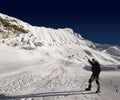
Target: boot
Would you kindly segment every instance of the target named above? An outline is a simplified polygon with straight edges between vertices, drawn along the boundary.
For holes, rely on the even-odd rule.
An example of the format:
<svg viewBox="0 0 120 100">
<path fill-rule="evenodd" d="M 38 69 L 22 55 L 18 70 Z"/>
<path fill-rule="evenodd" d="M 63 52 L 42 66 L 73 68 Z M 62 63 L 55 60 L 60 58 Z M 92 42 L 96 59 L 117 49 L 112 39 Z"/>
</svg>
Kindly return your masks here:
<svg viewBox="0 0 120 100">
<path fill-rule="evenodd" d="M 98 90 L 97 89 L 96 93 L 100 93 L 102 91 Z"/>
<path fill-rule="evenodd" d="M 96 93 L 99 93 L 100 91 L 100 84 L 97 84 L 97 89 Z"/>
<path fill-rule="evenodd" d="M 91 88 L 86 88 L 85 91 L 91 91 Z"/>
<path fill-rule="evenodd" d="M 91 85 L 89 85 L 88 88 L 85 89 L 85 91 L 91 91 Z"/>
</svg>

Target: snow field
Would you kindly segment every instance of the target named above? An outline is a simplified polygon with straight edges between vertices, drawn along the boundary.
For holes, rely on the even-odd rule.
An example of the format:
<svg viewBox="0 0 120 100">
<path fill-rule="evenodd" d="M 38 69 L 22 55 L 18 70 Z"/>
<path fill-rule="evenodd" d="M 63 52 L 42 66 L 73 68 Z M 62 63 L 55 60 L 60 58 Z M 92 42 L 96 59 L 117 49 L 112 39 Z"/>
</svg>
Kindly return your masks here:
<svg viewBox="0 0 120 100">
<path fill-rule="evenodd" d="M 41 27 L 32 26 L 15 18 L 6 15 L 0 14 L 1 18 L 7 21 L 11 24 L 20 27 L 24 27 L 22 28 L 30 31 L 26 34 L 20 33 L 22 34 L 16 34 L 0 40 L 0 100 L 119 100 L 120 96 L 120 79 L 119 81 L 120 73 L 120 59 L 119 52 L 120 54 L 119 46 L 115 46 L 105 45 L 96 44 L 90 41 L 85 39 L 79 34 L 75 33 L 72 29 L 68 28 L 62 29 L 56 29 Z M 91 91 L 84 91 L 88 84 L 88 80 L 91 74 L 90 70 L 90 66 L 88 62 L 88 58 L 95 58 L 101 64 L 102 70 L 100 77 L 101 89 L 101 93 L 95 95 L 96 87 L 95 81 L 93 84 L 93 87 Z M 0 28 L 5 32 L 8 32 L 2 24 Z M 11 33 L 12 35 L 12 30 Z"/>
</svg>

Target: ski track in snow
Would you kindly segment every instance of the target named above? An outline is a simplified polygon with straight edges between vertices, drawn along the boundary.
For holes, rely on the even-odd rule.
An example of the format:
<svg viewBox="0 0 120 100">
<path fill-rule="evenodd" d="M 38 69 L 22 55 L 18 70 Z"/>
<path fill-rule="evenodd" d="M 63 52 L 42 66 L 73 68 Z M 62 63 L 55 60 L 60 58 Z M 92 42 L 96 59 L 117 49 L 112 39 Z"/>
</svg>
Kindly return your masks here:
<svg viewBox="0 0 120 100">
<path fill-rule="evenodd" d="M 17 99 L 21 99 L 25 98 L 29 100 L 30 99 L 32 100 L 32 96 L 34 98 L 33 100 L 41 99 L 42 98 L 46 98 L 46 100 L 50 100 L 51 97 L 54 97 L 51 99 L 55 100 L 59 100 L 58 98 L 64 98 L 64 97 L 67 98 L 67 96 L 77 95 L 82 94 L 84 98 L 84 93 L 79 92 L 79 89 L 84 89 L 83 86 L 84 84 L 79 80 L 75 80 L 66 75 L 62 73 L 61 74 L 51 78 L 48 78 L 52 76 L 47 76 L 42 79 L 39 74 L 22 73 L 24 74 L 17 75 L 13 77 L 14 76 L 9 77 L 6 79 L 0 82 L 0 88 L 1 94 L 11 95 L 14 94 L 19 96 L 13 96 L 9 97 L 8 95 L 8 98 Z M 35 94 L 30 94 L 33 93 Z M 54 98 L 56 98 L 57 96 L 57 99 Z M 25 95 L 24 93 L 25 91 Z M 85 97 L 86 99 L 86 96 Z"/>
<path fill-rule="evenodd" d="M 119 72 L 113 72 L 115 71 L 109 72 L 105 72 L 101 73 L 101 80 L 100 78 L 101 84 L 101 93 L 97 94 L 95 94 L 96 86 L 94 81 L 93 86 L 93 87 L 92 91 L 88 92 L 85 92 L 84 89 L 86 88 L 88 83 L 87 83 L 90 73 L 84 76 L 85 75 L 81 75 L 77 76 L 77 75 L 70 77 L 72 76 L 68 73 L 70 72 L 66 72 L 64 67 L 60 69 L 54 69 L 51 73 L 47 75 L 41 74 L 38 72 L 25 72 L 10 76 L 4 77 L 0 80 L 0 95 L 1 93 L 0 99 L 3 100 L 104 100 L 108 99 L 111 100 L 114 98 L 116 99 L 114 100 L 119 100 L 120 90 Z M 108 75 L 111 74 L 113 75 Z M 112 94 L 112 98 L 111 96 Z"/>
</svg>

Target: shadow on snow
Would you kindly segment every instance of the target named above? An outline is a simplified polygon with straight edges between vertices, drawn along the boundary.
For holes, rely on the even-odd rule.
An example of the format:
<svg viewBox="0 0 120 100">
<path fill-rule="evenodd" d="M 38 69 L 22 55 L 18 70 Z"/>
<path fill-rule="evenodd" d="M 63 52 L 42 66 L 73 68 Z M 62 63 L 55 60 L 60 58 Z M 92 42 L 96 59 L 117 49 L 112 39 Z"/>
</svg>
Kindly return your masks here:
<svg viewBox="0 0 120 100">
<path fill-rule="evenodd" d="M 27 98 L 31 98 L 42 97 L 46 97 L 59 96 L 65 96 L 74 95 L 78 95 L 82 94 L 80 95 L 89 94 L 95 94 L 95 92 L 90 92 L 92 91 L 87 92 L 89 91 L 79 90 L 81 91 L 69 91 L 55 92 L 48 92 L 44 93 L 30 94 L 23 95 L 13 96 L 7 96 L 3 94 L 0 94 L 0 100 L 7 100 L 14 99 Z"/>
<path fill-rule="evenodd" d="M 120 70 L 120 66 L 119 65 L 116 69 L 115 67 L 117 66 L 112 67 L 114 66 L 108 66 L 104 67 L 106 66 L 101 66 L 101 71 L 113 71 Z M 86 66 L 83 68 L 87 71 L 91 71 L 91 66 Z"/>
</svg>

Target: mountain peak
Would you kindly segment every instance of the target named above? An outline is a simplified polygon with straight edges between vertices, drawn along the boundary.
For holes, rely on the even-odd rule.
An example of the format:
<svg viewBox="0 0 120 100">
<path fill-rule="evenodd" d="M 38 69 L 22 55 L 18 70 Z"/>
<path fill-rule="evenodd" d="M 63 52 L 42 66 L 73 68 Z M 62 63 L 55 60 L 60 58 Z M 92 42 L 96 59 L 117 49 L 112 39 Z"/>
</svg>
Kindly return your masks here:
<svg viewBox="0 0 120 100">
<path fill-rule="evenodd" d="M 0 30 L 1 34 L 0 32 L 0 38 L 8 38 L 10 36 L 15 34 L 28 33 L 29 31 L 26 26 L 30 26 L 26 24 L 28 23 L 25 23 L 15 18 L 11 17 L 8 16 L 0 13 Z"/>
<path fill-rule="evenodd" d="M 0 17 L 2 17 L 4 19 L 11 18 L 9 16 L 4 14 L 0 13 Z"/>
</svg>

